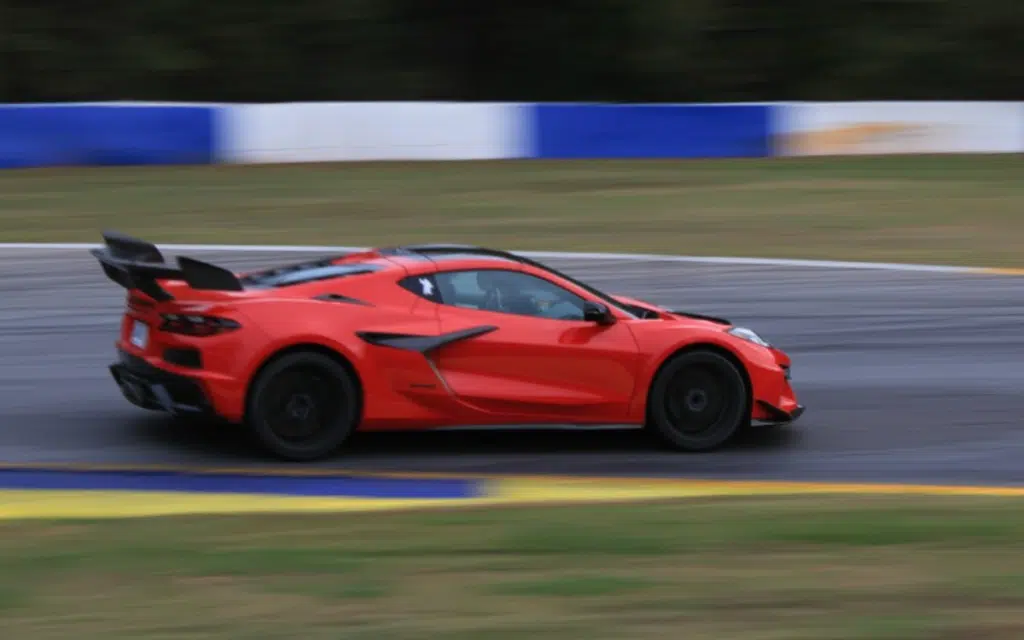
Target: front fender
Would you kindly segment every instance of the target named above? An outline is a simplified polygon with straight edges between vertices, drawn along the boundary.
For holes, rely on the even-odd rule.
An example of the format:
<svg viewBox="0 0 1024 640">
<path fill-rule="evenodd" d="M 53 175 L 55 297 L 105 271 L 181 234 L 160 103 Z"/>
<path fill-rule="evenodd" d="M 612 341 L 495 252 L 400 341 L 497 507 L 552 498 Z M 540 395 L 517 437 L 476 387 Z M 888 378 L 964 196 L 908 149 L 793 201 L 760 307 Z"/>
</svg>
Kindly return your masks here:
<svg viewBox="0 0 1024 640">
<path fill-rule="evenodd" d="M 776 397 L 778 393 L 776 380 L 783 381 L 785 375 L 773 350 L 749 342 L 726 333 L 721 326 L 711 328 L 686 326 L 661 328 L 635 332 L 642 353 L 648 354 L 641 369 L 636 393 L 631 404 L 630 415 L 634 421 L 643 422 L 645 418 L 649 391 L 657 374 L 672 357 L 687 350 L 704 347 L 724 352 L 740 365 L 749 382 L 752 400 L 764 397 Z"/>
</svg>

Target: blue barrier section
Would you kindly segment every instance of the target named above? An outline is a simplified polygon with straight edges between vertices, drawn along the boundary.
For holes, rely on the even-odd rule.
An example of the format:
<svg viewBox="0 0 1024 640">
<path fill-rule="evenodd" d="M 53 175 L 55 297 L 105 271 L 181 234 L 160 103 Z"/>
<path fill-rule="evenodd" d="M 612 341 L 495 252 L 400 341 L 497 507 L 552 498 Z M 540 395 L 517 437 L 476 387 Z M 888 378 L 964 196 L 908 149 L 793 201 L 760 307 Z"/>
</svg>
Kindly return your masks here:
<svg viewBox="0 0 1024 640">
<path fill-rule="evenodd" d="M 538 104 L 533 106 L 530 122 L 526 128 L 533 135 L 531 157 L 554 159 L 763 157 L 772 155 L 771 132 L 771 106 L 758 104 L 715 105 L 640 105 L 583 104 Z"/>
<path fill-rule="evenodd" d="M 0 109 L 0 168 L 18 168 L 64 166 L 191 164 L 209 164 L 215 162 L 217 153 L 215 132 L 217 108 L 206 106 L 38 105 L 2 105 Z"/>
<path fill-rule="evenodd" d="M 463 499 L 477 497 L 483 494 L 481 483 L 467 479 L 426 478 L 422 479 L 354 477 L 350 476 L 292 476 L 268 474 L 213 473 L 156 471 L 74 471 L 19 469 L 0 469 L 0 490 L 146 491 L 202 493 L 324 497 L 353 497 L 387 499 Z"/>
</svg>

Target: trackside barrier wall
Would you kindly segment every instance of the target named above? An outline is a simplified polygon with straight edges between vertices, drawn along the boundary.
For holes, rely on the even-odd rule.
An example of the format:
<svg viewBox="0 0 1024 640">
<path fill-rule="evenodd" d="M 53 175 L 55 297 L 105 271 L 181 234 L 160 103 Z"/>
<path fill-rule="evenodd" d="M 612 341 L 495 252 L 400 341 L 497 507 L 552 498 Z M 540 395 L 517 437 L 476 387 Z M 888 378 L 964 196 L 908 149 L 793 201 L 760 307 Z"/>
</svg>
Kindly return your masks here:
<svg viewBox="0 0 1024 640">
<path fill-rule="evenodd" d="M 114 103 L 0 105 L 0 168 L 122 165 L 335 162 L 339 161 L 636 158 L 708 158 L 922 153 L 1024 153 L 1024 102 L 887 102 L 715 104 L 550 104 L 403 102 L 325 103 L 242 104 Z"/>
<path fill-rule="evenodd" d="M 772 156 L 771 124 L 771 106 L 757 104 L 655 105 L 546 104 L 533 107 L 531 128 L 534 141 L 532 157 L 556 159 L 567 158 L 679 158 L 764 157 Z"/>
<path fill-rule="evenodd" d="M 1014 153 L 1024 151 L 1024 102 L 852 102 L 848 103 L 795 103 L 777 109 L 774 128 L 774 146 L 778 155 L 795 156 L 885 154 L 998 153 Z"/>
<path fill-rule="evenodd" d="M 156 104 L 63 104 L 59 105 L 0 105 L 0 168 L 73 166 L 188 164 L 208 164 L 218 161 L 218 147 L 216 136 L 216 108 L 202 105 Z"/>
<path fill-rule="evenodd" d="M 524 157 L 528 151 L 522 146 L 526 139 L 524 107 L 513 104 L 410 102 L 371 102 L 351 103 L 325 102 L 231 106 L 222 135 L 221 159 L 228 162 L 254 163 L 413 160 L 482 160 Z"/>
</svg>

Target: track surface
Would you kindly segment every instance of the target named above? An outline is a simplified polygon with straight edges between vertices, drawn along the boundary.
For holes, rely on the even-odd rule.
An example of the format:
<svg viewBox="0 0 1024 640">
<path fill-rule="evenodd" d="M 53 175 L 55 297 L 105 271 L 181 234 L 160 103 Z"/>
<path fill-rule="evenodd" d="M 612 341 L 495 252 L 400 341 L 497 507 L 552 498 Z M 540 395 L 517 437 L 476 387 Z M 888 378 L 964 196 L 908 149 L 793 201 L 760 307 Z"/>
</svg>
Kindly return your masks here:
<svg viewBox="0 0 1024 640">
<path fill-rule="evenodd" d="M 810 410 L 796 426 L 750 435 L 726 450 L 704 455 L 682 455 L 663 451 L 633 431 L 501 431 L 357 436 L 347 453 L 317 466 L 367 471 L 422 471 L 472 473 L 523 473 L 946 483 L 1024 484 L 1024 278 L 976 275 L 683 264 L 553 260 L 549 262 L 609 290 L 699 312 L 715 313 L 755 328 L 794 355 L 794 383 Z M 259 455 L 236 430 L 189 427 L 132 407 L 120 396 L 107 372 L 124 293 L 106 279 L 85 251 L 0 250 L 0 463 L 160 465 L 281 467 Z M 198 255 L 240 268 L 272 260 L 293 261 L 296 254 L 207 253 Z"/>
</svg>

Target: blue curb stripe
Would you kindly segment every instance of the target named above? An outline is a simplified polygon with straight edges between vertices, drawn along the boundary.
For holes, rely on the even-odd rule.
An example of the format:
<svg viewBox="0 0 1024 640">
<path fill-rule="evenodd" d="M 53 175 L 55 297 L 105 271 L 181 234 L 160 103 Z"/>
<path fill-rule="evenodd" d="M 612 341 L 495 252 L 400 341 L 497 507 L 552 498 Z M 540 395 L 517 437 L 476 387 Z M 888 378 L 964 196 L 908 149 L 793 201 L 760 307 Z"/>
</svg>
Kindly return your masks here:
<svg viewBox="0 0 1024 640">
<path fill-rule="evenodd" d="M 256 494 L 317 497 L 358 497 L 384 499 L 465 499 L 483 496 L 482 482 L 465 479 L 420 479 L 374 478 L 342 476 L 314 477 L 292 477 L 284 475 L 208 474 L 201 473 L 160 471 L 117 472 L 113 471 L 74 471 L 12 470 L 0 469 L 0 489 L 57 490 L 86 490 Z"/>
</svg>

